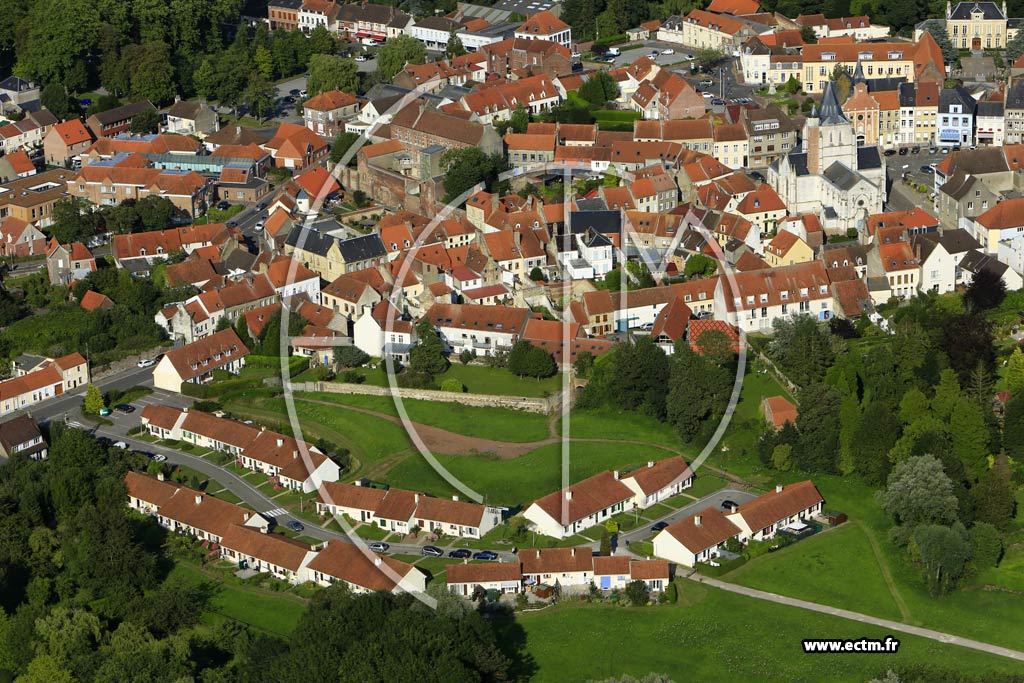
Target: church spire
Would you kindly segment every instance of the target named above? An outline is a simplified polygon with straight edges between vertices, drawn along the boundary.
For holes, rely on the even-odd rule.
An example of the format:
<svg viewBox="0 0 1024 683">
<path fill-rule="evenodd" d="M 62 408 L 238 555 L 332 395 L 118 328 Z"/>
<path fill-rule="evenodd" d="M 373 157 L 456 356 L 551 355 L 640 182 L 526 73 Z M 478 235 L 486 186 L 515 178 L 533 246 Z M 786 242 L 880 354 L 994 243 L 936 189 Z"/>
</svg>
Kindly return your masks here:
<svg viewBox="0 0 1024 683">
<path fill-rule="evenodd" d="M 836 125 L 850 122 L 843 112 L 835 92 L 835 85 L 834 81 L 829 81 L 823 94 L 819 114 L 821 121 L 821 125 Z"/>
<path fill-rule="evenodd" d="M 852 76 L 852 81 L 854 84 L 861 83 L 865 83 L 866 81 L 862 64 L 860 60 L 858 60 L 856 65 L 855 70 Z"/>
</svg>

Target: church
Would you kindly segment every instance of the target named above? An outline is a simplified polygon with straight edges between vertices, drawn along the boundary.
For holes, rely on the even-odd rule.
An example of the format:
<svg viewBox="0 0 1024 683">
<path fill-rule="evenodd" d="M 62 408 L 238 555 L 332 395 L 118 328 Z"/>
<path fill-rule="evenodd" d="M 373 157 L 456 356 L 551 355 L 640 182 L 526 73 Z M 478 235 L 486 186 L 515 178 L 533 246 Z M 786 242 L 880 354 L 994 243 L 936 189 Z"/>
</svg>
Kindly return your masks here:
<svg viewBox="0 0 1024 683">
<path fill-rule="evenodd" d="M 860 228 L 868 215 L 881 212 L 885 197 L 885 166 L 877 146 L 858 146 L 854 125 L 844 113 L 836 95 L 835 83 L 830 81 L 823 94 L 820 107 L 815 108 L 805 121 L 800 151 L 794 151 L 772 163 L 768 170 L 768 181 L 788 207 L 790 215 L 813 214 L 818 216 L 826 232 L 841 233 L 851 228 Z"/>
</svg>

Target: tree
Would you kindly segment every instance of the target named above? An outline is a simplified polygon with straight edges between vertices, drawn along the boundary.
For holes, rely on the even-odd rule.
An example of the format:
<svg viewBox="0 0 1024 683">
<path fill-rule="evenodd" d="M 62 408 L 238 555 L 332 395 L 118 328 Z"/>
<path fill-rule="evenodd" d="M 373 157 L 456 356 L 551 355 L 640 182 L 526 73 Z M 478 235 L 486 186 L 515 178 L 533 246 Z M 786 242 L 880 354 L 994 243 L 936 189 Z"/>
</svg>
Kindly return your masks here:
<svg viewBox="0 0 1024 683">
<path fill-rule="evenodd" d="M 557 371 L 557 367 L 551 354 L 525 340 L 520 340 L 513 347 L 508 356 L 508 370 L 518 376 L 523 377 L 527 376 L 536 378 L 549 377 Z"/>
<path fill-rule="evenodd" d="M 638 411 L 660 419 L 665 416 L 666 398 L 664 388 L 664 379 L 669 376 L 670 368 L 668 357 L 648 336 L 638 338 L 634 344 L 625 343 L 618 346 L 614 360 L 611 386 L 613 387 L 614 399 L 621 408 Z M 613 395 L 605 398 L 612 399 Z"/>
<path fill-rule="evenodd" d="M 789 444 L 779 444 L 772 450 L 772 466 L 776 469 L 782 471 L 789 471 L 792 467 L 792 446 Z"/>
<path fill-rule="evenodd" d="M 328 55 L 333 54 L 337 48 L 337 44 L 335 39 L 325 25 L 319 24 L 310 32 L 309 39 L 309 47 L 311 54 L 315 55 L 319 54 Z"/>
<path fill-rule="evenodd" d="M 969 534 L 972 558 L 976 566 L 980 569 L 984 569 L 997 566 L 1002 558 L 1004 545 L 1000 534 L 994 525 L 984 522 L 977 522 L 971 528 Z"/>
<path fill-rule="evenodd" d="M 174 71 L 170 59 L 170 49 L 165 42 L 150 42 L 141 45 L 131 46 L 125 50 L 125 59 L 131 66 L 131 94 L 134 99 L 146 99 L 157 105 L 173 101 L 175 93 Z"/>
<path fill-rule="evenodd" d="M 589 351 L 584 351 L 579 353 L 573 367 L 574 371 L 578 377 L 587 377 L 594 363 L 594 355 Z"/>
<path fill-rule="evenodd" d="M 442 373 L 447 369 L 449 364 L 443 353 L 444 347 L 442 339 L 432 324 L 428 321 L 423 321 L 417 327 L 418 342 L 410 351 L 410 369 L 415 372 L 424 374 L 432 377 Z"/>
<path fill-rule="evenodd" d="M 889 454 L 899 437 L 901 425 L 894 414 L 892 406 L 882 401 L 874 400 L 866 404 L 853 440 L 856 453 L 856 469 L 869 484 L 879 485 L 886 481 L 892 465 Z"/>
<path fill-rule="evenodd" d="M 942 51 L 943 61 L 947 64 L 952 64 L 956 62 L 958 58 L 958 51 L 953 45 L 950 39 L 944 22 L 938 19 L 928 19 L 920 27 L 922 31 L 930 33 Z"/>
<path fill-rule="evenodd" d="M 61 665 L 56 657 L 44 653 L 37 656 L 29 663 L 26 673 L 16 678 L 14 683 L 75 683 L 76 679 L 70 670 Z"/>
<path fill-rule="evenodd" d="M 835 357 L 831 336 L 827 327 L 808 315 L 801 315 L 793 318 L 779 318 L 773 323 L 774 333 L 768 349 L 769 355 L 779 363 L 789 379 L 800 387 L 823 379 L 828 368 L 833 362 Z"/>
<path fill-rule="evenodd" d="M 980 312 L 949 316 L 942 324 L 941 344 L 949 359 L 950 367 L 955 371 L 962 386 L 970 381 L 971 374 L 981 362 L 990 374 L 995 368 L 995 358 L 993 344 L 993 332 L 991 324 Z"/>
<path fill-rule="evenodd" d="M 337 135 L 332 146 L 330 159 L 332 164 L 339 164 L 349 150 L 360 138 L 359 134 L 348 132 L 342 132 Z M 346 164 L 350 167 L 355 167 L 357 164 L 357 157 L 354 153 Z"/>
<path fill-rule="evenodd" d="M 42 90 L 40 96 L 40 104 L 47 109 L 59 120 L 65 120 L 68 116 L 70 112 L 69 103 L 69 97 L 65 87 L 59 82 L 54 81 L 46 85 Z"/>
<path fill-rule="evenodd" d="M 723 59 L 723 54 L 720 50 L 713 48 L 699 48 L 693 52 L 696 63 L 703 69 L 707 71 L 711 69 Z"/>
<path fill-rule="evenodd" d="M 460 38 L 453 29 L 450 34 L 447 43 L 445 51 L 445 56 L 449 59 L 465 55 L 467 52 Z"/>
<path fill-rule="evenodd" d="M 242 101 L 249 110 L 250 114 L 255 114 L 258 121 L 262 123 L 266 115 L 274 111 L 274 87 L 258 70 L 251 73 Z"/>
<path fill-rule="evenodd" d="M 14 74 L 39 83 L 61 82 L 70 91 L 81 90 L 86 85 L 78 71 L 89 51 L 96 43 L 100 22 L 99 13 L 94 3 L 83 4 L 77 0 L 40 0 L 31 4 L 27 19 L 20 29 L 25 34 L 20 37 Z"/>
<path fill-rule="evenodd" d="M 626 585 L 625 593 L 631 604 L 635 606 L 641 606 L 646 604 L 649 599 L 649 592 L 646 583 L 642 580 L 637 579 Z"/>
<path fill-rule="evenodd" d="M 797 419 L 796 427 L 800 435 L 794 449 L 794 462 L 799 469 L 806 472 L 839 472 L 839 437 L 840 425 L 837 417 L 841 402 L 841 396 L 835 388 L 816 382 L 799 391 L 799 403 L 800 409 Z"/>
<path fill-rule="evenodd" d="M 540 267 L 534 266 L 536 267 L 532 268 L 528 276 L 531 281 L 536 282 L 544 282 L 546 279 L 543 272 Z"/>
<path fill-rule="evenodd" d="M 693 254 L 686 260 L 684 268 L 684 273 L 687 278 L 697 278 L 710 276 L 717 272 L 717 263 L 714 259 L 702 254 Z"/>
<path fill-rule="evenodd" d="M 707 423 L 715 419 L 723 413 L 731 392 L 731 374 L 719 365 L 715 365 L 691 349 L 687 341 L 681 341 L 676 348 L 669 377 L 669 388 L 666 402 L 667 418 L 684 440 L 689 441 L 698 435 Z"/>
<path fill-rule="evenodd" d="M 974 500 L 975 519 L 979 522 L 989 523 L 1000 529 L 1007 529 L 1016 516 L 1016 486 L 1013 482 L 1007 455 L 1003 454 L 996 458 L 991 467 L 984 472 L 978 482 L 970 491 Z"/>
<path fill-rule="evenodd" d="M 965 307 L 970 312 L 981 312 L 998 307 L 1006 297 L 1006 286 L 1000 275 L 989 269 L 983 269 L 975 274 L 963 297 Z"/>
<path fill-rule="evenodd" d="M 498 154 L 489 155 L 478 147 L 452 148 L 442 154 L 440 162 L 444 172 L 445 203 L 451 203 L 482 182 L 489 188 L 507 167 L 504 155 Z"/>
<path fill-rule="evenodd" d="M 143 227 L 147 230 L 162 230 L 169 227 L 177 210 L 173 203 L 166 197 L 151 195 L 138 201 L 134 208 Z"/>
<path fill-rule="evenodd" d="M 159 116 L 155 110 L 145 109 L 134 116 L 131 125 L 131 132 L 137 134 L 147 134 L 157 132 L 159 127 Z"/>
<path fill-rule="evenodd" d="M 387 41 L 377 52 L 377 58 L 378 70 L 384 79 L 389 81 L 408 64 L 424 64 L 426 59 L 426 48 L 420 40 L 407 35 L 400 35 Z"/>
<path fill-rule="evenodd" d="M 335 365 L 341 368 L 354 368 L 363 366 L 369 361 L 370 357 L 356 346 L 335 346 L 333 352 L 333 361 Z"/>
<path fill-rule="evenodd" d="M 735 345 L 731 338 L 724 331 L 717 329 L 709 329 L 700 334 L 695 341 L 696 347 L 701 356 L 714 366 L 731 367 L 736 356 Z"/>
<path fill-rule="evenodd" d="M 949 421 L 949 430 L 952 440 L 953 452 L 963 465 L 966 471 L 974 477 L 980 476 L 987 464 L 989 431 L 985 418 L 984 409 L 976 402 L 962 397 L 956 403 Z"/>
<path fill-rule="evenodd" d="M 600 70 L 591 74 L 589 78 L 581 85 L 578 91 L 579 96 L 591 104 L 597 106 L 602 106 L 609 101 L 617 98 L 619 94 L 619 89 L 617 83 L 606 71 Z"/>
<path fill-rule="evenodd" d="M 309 77 L 307 83 L 308 94 L 312 97 L 322 92 L 333 90 L 340 90 L 350 93 L 354 93 L 358 87 L 359 79 L 357 64 L 351 59 L 329 54 L 313 54 L 309 62 Z"/>
<path fill-rule="evenodd" d="M 199 96 L 205 99 L 213 98 L 217 93 L 218 75 L 211 59 L 207 57 L 205 57 L 193 74 L 193 86 Z"/>
<path fill-rule="evenodd" d="M 268 47 L 264 45 L 260 45 L 256 47 L 253 58 L 253 62 L 256 70 L 263 78 L 269 80 L 273 78 L 275 73 L 272 53 Z"/>
<path fill-rule="evenodd" d="M 1007 361 L 1006 378 L 1006 386 L 1011 395 L 1015 395 L 1024 392 L 1024 354 L 1020 346 L 1016 346 Z"/>
<path fill-rule="evenodd" d="M 928 524 L 917 528 L 913 535 L 913 540 L 920 558 L 924 578 L 930 594 L 934 596 L 945 594 L 951 591 L 964 574 L 967 563 L 971 555 L 971 546 L 961 525 L 956 528 Z"/>
<path fill-rule="evenodd" d="M 1018 32 L 1011 40 L 1007 41 L 1006 48 L 1006 60 L 1010 63 L 1014 63 L 1024 52 L 1024 32 Z"/>
<path fill-rule="evenodd" d="M 90 383 L 87 387 L 83 405 L 83 412 L 94 415 L 98 415 L 101 410 L 105 406 L 102 394 L 96 385 Z"/>
<path fill-rule="evenodd" d="M 886 489 L 878 494 L 879 503 L 896 524 L 911 527 L 924 524 L 949 524 L 957 520 L 958 501 L 953 492 L 953 483 L 945 473 L 939 460 L 929 454 L 910 458 L 896 465 L 889 477 Z"/>
<path fill-rule="evenodd" d="M 1024 460 L 1024 391 L 1016 394 L 1012 394 L 1006 405 L 1004 418 L 1003 447 L 1009 456 L 1020 462 Z"/>
<path fill-rule="evenodd" d="M 810 25 L 801 27 L 801 37 L 805 44 L 816 44 L 818 39 L 817 40 L 817 35 L 812 27 Z"/>
</svg>

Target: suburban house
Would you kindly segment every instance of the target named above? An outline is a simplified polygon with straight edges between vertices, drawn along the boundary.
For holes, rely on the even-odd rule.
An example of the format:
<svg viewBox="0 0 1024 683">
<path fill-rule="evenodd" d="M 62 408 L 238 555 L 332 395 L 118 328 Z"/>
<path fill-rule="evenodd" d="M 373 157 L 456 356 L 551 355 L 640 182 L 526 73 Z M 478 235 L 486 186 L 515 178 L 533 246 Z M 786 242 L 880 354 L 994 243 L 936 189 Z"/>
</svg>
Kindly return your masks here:
<svg viewBox="0 0 1024 683">
<path fill-rule="evenodd" d="M 359 102 L 353 95 L 339 90 L 329 90 L 315 96 L 303 103 L 303 110 L 304 126 L 318 135 L 333 138 L 345 130 L 345 122 L 358 114 Z"/>
<path fill-rule="evenodd" d="M 677 456 L 657 461 L 648 461 L 645 466 L 621 475 L 620 481 L 635 492 L 634 505 L 641 509 L 645 509 L 690 487 L 694 479 L 694 473 L 682 457 Z"/>
<path fill-rule="evenodd" d="M 537 532 L 559 539 L 572 536 L 583 530 L 604 522 L 615 515 L 628 510 L 636 493 L 613 473 L 606 471 L 571 485 L 563 490 L 556 491 L 532 503 L 523 514 L 534 525 Z"/>
<path fill-rule="evenodd" d="M 785 529 L 800 530 L 806 527 L 804 520 L 821 516 L 824 500 L 810 479 L 786 485 L 777 485 L 774 491 L 762 495 L 750 502 L 734 507 L 726 516 L 730 522 L 740 529 L 739 540 L 743 542 L 750 540 L 766 540 L 772 538 L 777 532 Z"/>
<path fill-rule="evenodd" d="M 203 101 L 189 101 L 179 100 L 173 104 L 167 112 L 167 119 L 163 129 L 163 132 L 202 137 L 219 131 L 219 117 L 215 111 Z"/>
<path fill-rule="evenodd" d="M 8 216 L 0 219 L 0 255 L 7 256 L 21 257 L 44 254 L 46 250 L 46 235 L 32 224 L 13 216 Z"/>
<path fill-rule="evenodd" d="M 775 320 L 806 314 L 820 320 L 827 320 L 833 317 L 833 297 L 824 262 L 817 260 L 763 270 L 734 273 L 733 277 L 719 279 L 715 294 L 716 310 L 728 311 L 728 321 L 747 331 L 770 332 Z"/>
<path fill-rule="evenodd" d="M 518 594 L 522 587 L 522 574 L 520 562 L 498 562 L 482 564 L 471 564 L 467 562 L 462 564 L 451 564 L 446 567 L 446 584 L 450 593 L 471 599 L 478 590 L 491 591 L 496 591 L 500 594 Z"/>
<path fill-rule="evenodd" d="M 68 245 L 61 245 L 56 239 L 52 239 L 47 248 L 47 257 L 46 262 L 51 285 L 69 286 L 73 282 L 83 279 L 91 272 L 96 270 L 96 262 L 91 252 L 81 242 L 74 242 Z"/>
<path fill-rule="evenodd" d="M 236 526 L 242 526 L 265 532 L 269 529 L 269 522 L 261 515 L 243 507 L 190 488 L 164 480 L 163 475 L 154 477 L 130 470 L 125 476 L 124 482 L 127 490 L 129 507 L 141 513 L 155 516 L 159 523 L 173 532 L 191 535 L 202 541 L 218 543 Z"/>
<path fill-rule="evenodd" d="M 90 377 L 88 363 L 82 355 L 76 352 L 56 359 L 35 359 L 31 367 L 15 367 L 15 376 L 0 383 L 0 415 L 7 414 L 20 409 L 29 407 L 88 384 Z"/>
<path fill-rule="evenodd" d="M 9 459 L 15 456 L 24 457 L 34 460 L 38 460 L 47 458 L 48 447 L 35 421 L 30 415 L 24 414 L 0 424 L 0 458 Z"/>
<path fill-rule="evenodd" d="M 214 370 L 222 369 L 232 374 L 238 374 L 244 365 L 244 358 L 250 350 L 243 344 L 233 329 L 228 328 L 186 345 L 169 350 L 155 367 L 153 374 L 154 386 L 159 389 L 180 393 L 182 384 L 189 383 L 201 384 L 210 380 Z"/>
<path fill-rule="evenodd" d="M 531 312 L 526 308 L 470 304 L 435 304 L 426 312 L 426 319 L 433 325 L 449 348 L 456 352 L 466 349 L 475 351 L 477 355 L 492 355 L 498 351 L 511 349 L 521 336 Z"/>
<path fill-rule="evenodd" d="M 337 583 L 345 584 L 353 593 L 364 593 L 376 591 L 422 593 L 426 588 L 426 576 L 423 571 L 412 565 L 390 557 L 372 554 L 352 544 L 338 540 L 329 542 L 309 563 L 307 567 L 311 581 L 321 586 L 327 586 Z"/>
<path fill-rule="evenodd" d="M 130 130 L 132 122 L 137 115 L 144 111 L 156 112 L 156 108 L 147 100 L 128 104 L 95 114 L 87 118 L 86 124 L 95 138 L 110 137 L 122 132 Z"/>
<path fill-rule="evenodd" d="M 594 578 L 594 563 L 593 550 L 587 546 L 576 547 L 533 549 L 523 549 L 518 553 L 522 568 L 522 579 L 524 586 L 533 587 L 543 584 L 551 586 L 557 586 L 562 589 L 588 589 Z"/>
<path fill-rule="evenodd" d="M 526 20 L 514 33 L 514 38 L 519 38 L 543 40 L 557 43 L 567 48 L 572 48 L 571 27 L 550 11 L 544 10 L 528 16 Z"/>
<path fill-rule="evenodd" d="M 353 327 L 353 344 L 372 357 L 389 358 L 404 363 L 408 361 L 409 352 L 417 340 L 416 330 L 412 321 L 403 318 L 399 312 L 385 299 L 372 306 L 370 311 L 359 316 Z"/>
<path fill-rule="evenodd" d="M 262 573 L 268 573 L 273 577 L 294 585 L 305 582 L 309 563 L 316 557 L 317 553 L 312 546 L 279 534 L 269 534 L 253 528 L 236 524 L 228 527 L 220 542 L 221 558 L 235 562 L 240 569 L 248 569 Z"/>
<path fill-rule="evenodd" d="M 655 555 L 685 567 L 693 567 L 699 562 L 708 562 L 718 556 L 720 548 L 731 538 L 738 538 L 742 532 L 740 528 L 726 517 L 720 510 L 712 506 L 696 514 L 672 524 L 657 534 L 653 541 Z"/>
<path fill-rule="evenodd" d="M 0 158 L 0 181 L 6 182 L 12 180 L 20 178 L 26 178 L 35 175 L 37 171 L 35 164 L 25 150 L 16 150 L 18 151 L 9 152 Z"/>
<path fill-rule="evenodd" d="M 0 185 L 0 216 L 13 216 L 42 228 L 47 227 L 53 223 L 52 210 L 55 203 L 68 195 L 68 185 L 73 175 L 71 171 L 57 169 L 6 182 Z"/>
<path fill-rule="evenodd" d="M 651 559 L 639 560 L 624 556 L 597 556 L 593 556 L 594 574 L 594 583 L 600 590 L 624 590 L 628 584 L 634 581 L 643 581 L 649 592 L 662 592 L 670 581 L 670 569 L 669 564 L 666 560 Z"/>
<path fill-rule="evenodd" d="M 326 157 L 329 152 L 329 145 L 325 140 L 315 133 L 302 125 L 287 123 L 281 123 L 273 138 L 260 145 L 273 156 L 275 166 L 293 169 L 301 169 L 314 165 Z"/>
<path fill-rule="evenodd" d="M 66 166 L 75 158 L 87 150 L 92 143 L 93 137 L 82 122 L 78 119 L 72 119 L 53 126 L 43 139 L 43 146 L 45 159 L 48 164 L 56 166 Z"/>
<path fill-rule="evenodd" d="M 354 523 L 365 523 L 405 530 L 413 526 L 418 526 L 426 532 L 461 538 L 480 538 L 502 522 L 502 509 L 458 500 L 457 495 L 451 499 L 434 497 L 405 490 L 392 488 L 386 490 L 363 486 L 358 481 L 353 484 L 331 483 L 325 482 L 318 495 L 317 510 L 321 515 L 344 515 Z"/>
</svg>

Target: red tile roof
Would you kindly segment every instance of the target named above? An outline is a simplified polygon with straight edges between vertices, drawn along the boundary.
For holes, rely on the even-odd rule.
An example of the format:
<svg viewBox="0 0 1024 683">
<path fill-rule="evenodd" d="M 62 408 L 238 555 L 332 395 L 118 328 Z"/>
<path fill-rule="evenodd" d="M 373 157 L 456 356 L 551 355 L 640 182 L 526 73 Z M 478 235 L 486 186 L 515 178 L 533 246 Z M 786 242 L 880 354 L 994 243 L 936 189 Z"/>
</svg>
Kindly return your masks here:
<svg viewBox="0 0 1024 683">
<path fill-rule="evenodd" d="M 707 549 L 712 548 L 741 533 L 741 529 L 728 519 L 720 510 L 711 506 L 692 516 L 670 525 L 662 533 L 668 534 L 695 555 Z"/>
</svg>

